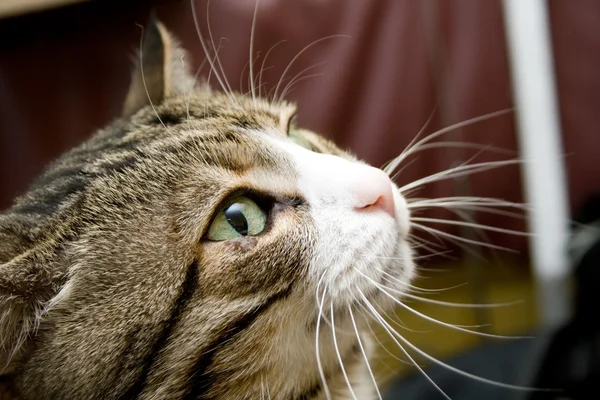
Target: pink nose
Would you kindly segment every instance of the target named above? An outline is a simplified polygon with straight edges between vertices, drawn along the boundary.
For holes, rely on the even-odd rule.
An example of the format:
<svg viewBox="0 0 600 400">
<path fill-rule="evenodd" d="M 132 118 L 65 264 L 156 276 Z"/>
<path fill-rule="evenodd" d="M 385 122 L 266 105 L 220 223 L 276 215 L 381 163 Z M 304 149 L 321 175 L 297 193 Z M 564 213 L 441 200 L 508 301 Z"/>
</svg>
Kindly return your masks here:
<svg viewBox="0 0 600 400">
<path fill-rule="evenodd" d="M 386 173 L 379 169 L 372 167 L 364 167 L 357 171 L 353 181 L 352 190 L 354 194 L 356 203 L 355 209 L 363 211 L 370 211 L 381 210 L 395 218 L 395 203 L 393 193 L 392 182 Z"/>
</svg>

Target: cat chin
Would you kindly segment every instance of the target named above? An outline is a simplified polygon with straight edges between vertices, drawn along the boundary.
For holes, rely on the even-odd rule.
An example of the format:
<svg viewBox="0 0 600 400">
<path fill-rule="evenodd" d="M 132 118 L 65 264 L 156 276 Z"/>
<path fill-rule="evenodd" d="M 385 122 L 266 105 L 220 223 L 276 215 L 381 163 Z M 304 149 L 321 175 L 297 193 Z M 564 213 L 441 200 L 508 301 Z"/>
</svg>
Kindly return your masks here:
<svg viewBox="0 0 600 400">
<path fill-rule="evenodd" d="M 345 274 L 337 280 L 335 285 L 327 289 L 326 294 L 321 287 L 317 295 L 317 309 L 321 308 L 319 313 L 328 321 L 331 317 L 332 312 L 336 320 L 343 321 L 350 321 L 350 311 L 357 319 L 369 314 L 372 306 L 380 312 L 387 313 L 395 308 L 397 302 L 402 300 L 403 294 L 407 292 L 414 274 L 414 266 L 410 248 L 407 243 L 403 242 L 397 246 L 393 256 L 371 265 L 365 265 L 361 268 L 348 268 Z M 314 320 L 318 318 L 318 312 Z"/>
</svg>

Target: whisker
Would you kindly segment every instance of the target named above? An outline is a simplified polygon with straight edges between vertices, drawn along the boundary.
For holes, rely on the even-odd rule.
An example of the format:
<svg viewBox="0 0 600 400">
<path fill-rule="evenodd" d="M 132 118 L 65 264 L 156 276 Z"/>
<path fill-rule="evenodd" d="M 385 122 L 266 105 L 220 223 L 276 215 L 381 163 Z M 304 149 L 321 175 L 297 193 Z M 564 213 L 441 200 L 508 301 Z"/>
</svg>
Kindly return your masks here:
<svg viewBox="0 0 600 400">
<path fill-rule="evenodd" d="M 520 236 L 532 236 L 533 234 L 526 232 L 508 229 L 498 228 L 492 226 L 484 225 L 476 223 L 450 220 L 434 218 L 416 217 L 411 217 L 411 221 L 430 222 L 436 223 L 453 225 L 476 228 L 502 233 Z"/>
<path fill-rule="evenodd" d="M 401 154 L 396 157 L 389 162 L 387 166 L 381 168 L 389 175 L 391 175 L 399 165 L 404 159 L 404 153 L 413 146 L 415 142 L 422 134 L 430 123 L 434 116 L 437 109 L 437 104 L 433 109 L 427 120 L 419 131 L 413 138 L 401 153 Z"/>
<path fill-rule="evenodd" d="M 423 357 L 434 363 L 458 374 L 475 380 L 481 382 L 504 388 L 525 391 L 555 391 L 551 389 L 542 389 L 509 384 L 504 383 L 481 377 L 467 372 L 443 362 L 425 352 L 418 347 L 411 343 L 401 335 L 390 327 L 388 323 L 384 320 L 370 304 L 367 304 L 373 313 L 379 316 L 379 321 L 391 330 L 386 329 L 389 333 L 401 340 L 404 344 Z M 361 293 L 363 299 L 365 295 Z"/>
<path fill-rule="evenodd" d="M 436 256 L 442 256 L 448 259 L 452 260 L 456 260 L 456 257 L 452 256 L 452 250 L 439 251 L 434 248 L 427 246 L 429 244 L 435 247 L 440 247 L 447 248 L 446 245 L 434 243 L 430 241 L 418 236 L 413 232 L 410 239 L 411 247 L 414 250 L 423 249 L 431 253 L 418 256 L 413 256 L 414 260 L 430 258 Z M 442 240 L 436 237 L 437 240 Z"/>
<path fill-rule="evenodd" d="M 290 82 L 289 87 L 286 87 L 286 88 L 282 93 L 280 97 L 280 101 L 284 100 L 286 95 L 292 92 L 295 88 L 294 86 L 298 84 L 300 82 L 308 79 L 317 77 L 322 76 L 325 74 L 323 73 L 314 73 L 316 74 L 311 74 L 297 78 Z"/>
<path fill-rule="evenodd" d="M 332 336 L 335 350 L 339 363 L 340 367 L 348 388 L 350 392 L 353 399 L 358 400 L 355 394 L 353 389 L 346 371 L 344 365 L 339 349 L 335 332 L 334 315 L 334 311 L 333 302 L 331 302 L 330 305 Z"/>
<path fill-rule="evenodd" d="M 256 0 L 254 12 L 252 21 L 250 38 L 249 53 L 249 74 L 250 80 L 249 80 L 251 88 L 251 92 L 253 103 L 256 107 L 256 97 L 254 81 L 253 66 L 254 61 L 253 60 L 253 56 L 254 38 L 256 23 L 259 0 Z"/>
<path fill-rule="evenodd" d="M 243 83 L 244 74 L 248 68 L 249 66 L 249 61 L 247 61 L 242 69 L 240 73 L 239 84 L 239 91 L 241 92 L 244 90 Z M 246 95 L 250 94 L 250 91 L 249 90 L 245 92 L 244 95 Z M 250 79 L 248 75 L 248 89 L 250 86 L 250 82 L 249 84 Z"/>
<path fill-rule="evenodd" d="M 284 42 L 286 42 L 286 40 L 281 40 L 278 42 L 270 47 L 262 61 L 260 70 L 259 75 L 259 83 L 258 87 L 260 88 L 263 85 L 262 80 L 263 82 L 262 76 L 263 78 L 263 71 L 272 67 L 265 68 L 265 63 L 269 56 L 271 52 L 275 47 Z M 260 95 L 260 90 L 259 93 Z"/>
<path fill-rule="evenodd" d="M 381 309 L 379 310 L 383 313 L 386 320 L 390 321 L 396 326 L 401 329 L 405 330 L 409 332 L 423 334 L 433 332 L 430 330 L 420 330 L 412 329 L 406 326 L 400 319 L 397 315 L 391 315 L 385 310 Z"/>
<path fill-rule="evenodd" d="M 311 43 L 298 52 L 296 56 L 292 59 L 288 65 L 284 70 L 278 83 L 277 83 L 273 98 L 275 102 L 282 100 L 278 96 L 280 85 L 281 87 L 282 81 L 286 75 L 289 70 L 298 58 L 306 51 L 315 45 L 326 40 L 338 37 L 345 37 L 349 38 L 349 35 L 332 35 L 316 40 Z"/>
<path fill-rule="evenodd" d="M 412 210 L 419 210 L 437 208 L 441 208 L 446 209 L 454 213 L 460 212 L 460 210 L 463 210 L 479 212 L 504 216 L 516 219 L 524 220 L 527 217 L 522 213 L 512 212 L 490 207 L 486 206 L 470 205 L 470 203 L 458 202 L 454 203 L 450 202 L 444 203 L 432 203 L 420 205 L 421 204 L 408 204 L 408 208 Z M 504 206 L 498 205 L 499 208 Z"/>
<path fill-rule="evenodd" d="M 348 309 L 353 327 L 355 332 L 359 347 L 365 361 L 366 366 L 373 383 L 379 399 L 382 400 L 381 394 L 379 390 L 377 382 L 371 368 L 368 358 L 361 340 L 360 336 L 354 316 L 352 311 L 352 307 L 348 305 Z"/>
<path fill-rule="evenodd" d="M 416 235 L 414 230 L 411 235 L 411 240 L 417 242 L 421 247 L 426 249 L 432 252 L 437 252 L 436 248 L 442 248 L 447 249 L 447 243 L 436 235 L 432 235 L 437 242 L 433 242 L 422 237 Z M 433 248 L 426 246 L 425 245 L 433 246 Z M 412 229 L 412 224 L 411 227 Z"/>
<path fill-rule="evenodd" d="M 447 288 L 437 289 L 430 289 L 422 288 L 418 287 L 413 284 L 403 281 L 383 270 L 374 266 L 373 267 L 375 270 L 390 278 L 394 282 L 403 286 L 408 287 L 410 292 L 417 293 L 427 294 L 432 293 L 437 293 L 455 289 L 459 287 L 464 286 L 464 283 Z"/>
<path fill-rule="evenodd" d="M 195 2 L 194 0 L 190 0 L 193 18 L 198 38 L 211 68 L 211 72 L 214 72 L 215 76 L 217 79 L 222 89 L 229 99 L 231 104 L 239 108 L 239 105 L 228 90 L 228 88 L 223 81 L 217 70 L 215 63 L 210 55 L 210 52 L 206 43 L 202 35 L 196 9 Z M 210 0 L 207 0 L 207 20 L 208 18 L 208 7 Z M 215 58 L 218 60 L 218 57 Z M 213 47 L 214 49 L 214 42 Z"/>
<path fill-rule="evenodd" d="M 444 241 L 449 242 L 455 245 L 472 256 L 485 262 L 485 259 L 479 252 L 475 251 L 469 247 L 466 243 L 463 243 L 468 239 L 465 239 L 461 236 L 451 237 L 454 235 L 441 231 L 437 231 L 433 228 L 431 228 L 413 221 L 412 226 L 425 232 L 440 241 Z M 483 246 L 490 248 L 492 246 L 485 242 L 481 242 L 477 241 L 478 245 Z M 511 249 L 506 249 L 507 252 Z"/>
<path fill-rule="evenodd" d="M 516 250 L 475 240 L 471 239 L 464 238 L 460 236 L 452 234 L 433 228 L 420 224 L 416 222 L 412 222 L 412 226 L 422 230 L 433 235 L 438 235 L 445 238 L 450 241 L 458 245 L 462 248 L 466 248 L 460 243 L 463 243 L 486 247 L 492 249 L 500 250 L 508 252 L 516 253 Z"/>
<path fill-rule="evenodd" d="M 322 73 L 316 74 L 310 74 L 306 76 L 300 76 L 304 73 L 312 69 L 319 67 L 319 66 L 327 64 L 327 62 L 323 61 L 308 67 L 304 69 L 295 75 L 288 83 L 283 90 L 280 96 L 280 99 L 284 99 L 286 94 L 290 91 L 294 84 L 308 78 L 324 75 Z"/>
<path fill-rule="evenodd" d="M 399 189 L 401 192 L 437 181 L 460 177 L 477 173 L 500 167 L 520 164 L 525 161 L 517 159 L 511 159 L 513 160 L 497 161 L 461 165 L 445 170 L 417 180 L 405 185 Z"/>
<path fill-rule="evenodd" d="M 390 180 L 394 182 L 398 177 L 414 163 L 419 160 L 419 157 L 416 157 L 412 159 L 396 172 L 391 176 Z"/>
<path fill-rule="evenodd" d="M 413 207 L 418 206 L 423 207 L 431 205 L 432 206 L 437 206 L 440 204 L 448 204 L 452 205 L 457 204 L 476 205 L 497 207 L 526 209 L 530 208 L 527 204 L 511 202 L 506 200 L 487 197 L 463 196 L 452 196 L 450 197 L 428 198 L 411 198 L 407 199 L 409 207 Z"/>
<path fill-rule="evenodd" d="M 360 303 L 357 304 L 362 308 L 357 311 L 363 311 L 362 313 L 366 324 L 376 342 L 380 345 L 380 347 L 386 351 L 386 353 L 396 360 L 406 365 L 412 366 L 413 364 L 405 360 L 400 358 L 389 350 L 379 339 L 377 335 L 369 323 L 369 319 L 372 319 L 378 322 L 370 313 L 366 307 Z M 391 372 L 397 375 L 397 370 L 390 368 Z"/>
<path fill-rule="evenodd" d="M 497 339 L 520 339 L 529 338 L 531 337 L 513 336 L 506 336 L 474 331 L 460 326 L 435 319 L 424 314 L 408 306 L 403 302 L 399 300 L 388 292 L 383 286 L 357 269 L 358 272 L 380 290 L 382 294 L 389 298 L 394 302 L 415 315 L 420 317 L 426 320 L 440 325 L 449 328 L 485 337 Z"/>
<path fill-rule="evenodd" d="M 510 156 L 514 156 L 518 153 L 516 151 L 499 148 L 487 145 L 483 145 L 474 143 L 459 141 L 441 141 L 439 142 L 427 143 L 417 147 L 413 148 L 412 154 L 431 149 L 436 148 L 467 148 L 481 150 Z"/>
<path fill-rule="evenodd" d="M 416 143 L 411 142 L 405 151 L 404 151 L 396 158 L 399 159 L 393 163 L 397 166 L 407 157 L 415 152 L 414 149 L 444 134 L 466 126 L 467 126 L 493 118 L 501 116 L 512 112 L 512 109 L 505 109 L 466 120 L 449 126 L 433 133 L 420 140 Z M 394 170 L 390 168 L 387 172 L 390 176 Z"/>
<path fill-rule="evenodd" d="M 447 251 L 443 251 L 435 252 L 431 254 L 416 255 L 411 258 L 415 261 L 418 260 L 422 260 L 430 258 L 440 256 L 444 256 L 448 258 L 455 259 L 456 259 L 456 257 L 452 257 L 449 255 L 453 252 L 450 250 L 445 250 Z"/>
<path fill-rule="evenodd" d="M 508 307 L 517 305 L 523 303 L 523 300 L 517 300 L 509 302 L 483 304 L 463 303 L 449 302 L 422 297 L 408 293 L 382 285 L 384 287 L 390 292 L 395 293 L 403 297 L 411 299 L 422 302 L 434 304 L 443 306 L 447 307 L 462 308 L 493 308 Z M 470 327 L 476 327 L 475 325 Z M 389 281 L 384 278 L 384 280 Z"/>
<path fill-rule="evenodd" d="M 344 334 L 353 334 L 353 332 L 351 333 L 344 330 L 337 329 L 332 327 L 332 324 L 325 314 L 321 314 L 320 313 L 319 318 L 327 324 L 331 329 L 335 329 L 336 332 Z M 317 283 L 315 291 L 315 295 L 316 303 L 319 304 L 319 294 L 318 294 L 320 286 L 326 273 L 326 271 L 324 271 L 321 275 L 320 279 Z"/>
<path fill-rule="evenodd" d="M 192 130 L 191 120 L 190 113 L 189 109 L 190 109 L 189 105 L 190 101 L 189 97 L 191 89 L 185 92 L 186 117 L 189 131 L 190 130 Z M 184 57 L 183 54 L 180 58 L 181 65 L 182 71 L 185 71 L 185 66 Z M 195 79 L 194 77 L 194 81 L 195 83 Z"/>
<path fill-rule="evenodd" d="M 323 314 L 323 306 L 327 290 L 327 286 L 324 286 L 323 294 L 318 305 L 319 309 L 318 314 L 316 327 L 315 344 L 317 363 L 318 368 L 320 377 L 327 400 L 332 400 L 330 391 L 328 387 L 323 368 L 320 356 L 320 349 L 319 344 L 320 334 L 320 327 L 321 317 Z M 324 275 L 320 278 L 322 279 Z"/>
<path fill-rule="evenodd" d="M 153 103 L 146 83 L 144 70 L 143 63 L 143 50 L 144 28 L 142 25 L 137 25 L 142 29 L 142 34 L 140 40 L 140 55 L 139 60 L 140 62 L 141 76 L 144 89 L 149 102 L 157 118 L 168 133 L 172 135 L 172 133 L 162 120 L 155 107 Z"/>
<path fill-rule="evenodd" d="M 210 23 L 210 17 L 209 19 L 210 14 L 209 10 L 210 4 L 210 0 L 207 0 L 206 17 L 207 28 L 209 36 L 210 41 L 213 48 L 216 52 L 216 48 L 214 40 Z M 234 93 L 228 81 L 223 67 L 221 61 L 219 57 L 217 57 L 216 60 L 220 70 L 223 79 L 230 93 Z M 226 38 L 220 38 L 219 49 L 221 46 L 221 42 Z"/>
<path fill-rule="evenodd" d="M 452 400 L 433 380 L 414 359 L 402 345 L 396 340 L 396 336 L 404 340 L 404 338 L 391 328 L 385 321 L 377 312 L 357 286 L 357 290 L 358 290 L 366 306 L 370 309 L 372 314 L 400 349 L 409 359 L 413 364 L 434 387 L 448 400 Z"/>
</svg>

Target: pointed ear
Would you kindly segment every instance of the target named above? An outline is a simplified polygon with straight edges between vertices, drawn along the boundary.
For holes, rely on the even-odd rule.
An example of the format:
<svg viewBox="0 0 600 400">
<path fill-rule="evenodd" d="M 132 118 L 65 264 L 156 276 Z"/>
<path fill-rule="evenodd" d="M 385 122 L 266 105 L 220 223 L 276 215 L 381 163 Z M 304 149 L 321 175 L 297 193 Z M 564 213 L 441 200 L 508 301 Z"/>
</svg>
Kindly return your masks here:
<svg viewBox="0 0 600 400">
<path fill-rule="evenodd" d="M 44 310 L 44 305 L 56 295 L 64 283 L 66 276 L 65 266 L 56 262 L 56 257 L 52 242 L 46 242 L 37 245 L 28 240 L 23 228 L 10 221 L 4 216 L 0 216 L 0 375 L 8 374 L 18 367 L 19 363 L 28 352 L 28 348 L 31 343 L 30 337 L 35 333 Z"/>
<path fill-rule="evenodd" d="M 194 80 L 189 71 L 190 60 L 186 56 L 186 52 L 180 47 L 176 38 L 167 31 L 163 24 L 158 21 L 153 12 L 144 33 L 137 66 L 134 71 L 131 84 L 124 104 L 123 115 L 130 116 L 143 107 L 152 104 L 158 104 L 167 97 L 186 93 L 193 89 Z"/>
</svg>

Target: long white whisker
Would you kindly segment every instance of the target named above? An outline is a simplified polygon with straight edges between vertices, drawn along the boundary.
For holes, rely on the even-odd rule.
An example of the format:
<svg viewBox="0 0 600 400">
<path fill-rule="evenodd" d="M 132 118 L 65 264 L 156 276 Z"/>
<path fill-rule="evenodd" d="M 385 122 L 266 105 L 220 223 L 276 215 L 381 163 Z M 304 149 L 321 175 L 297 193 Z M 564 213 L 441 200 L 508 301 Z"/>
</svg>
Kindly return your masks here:
<svg viewBox="0 0 600 400">
<path fill-rule="evenodd" d="M 381 309 L 380 311 L 382 312 L 387 320 L 392 322 L 397 327 L 410 332 L 415 333 L 429 333 L 432 331 L 430 330 L 419 330 L 408 328 L 397 315 L 391 315 L 388 311 Z"/>
<path fill-rule="evenodd" d="M 422 134 L 430 123 L 434 116 L 437 109 L 437 104 L 433 109 L 427 120 L 419 131 L 413 138 L 401 153 L 401 154 L 396 157 L 389 162 L 386 166 L 382 167 L 383 171 L 390 175 L 394 172 L 399 165 L 404 159 L 404 153 L 413 147 L 413 146 L 416 141 Z"/>
<path fill-rule="evenodd" d="M 413 364 L 405 360 L 400 358 L 396 355 L 391 352 L 379 339 L 377 335 L 369 323 L 369 319 L 373 319 L 378 322 L 371 314 L 367 308 L 363 304 L 358 303 L 362 310 L 357 311 L 363 311 L 362 313 L 368 328 L 376 342 L 380 345 L 380 347 L 386 351 L 391 357 L 404 364 L 413 366 Z M 394 369 L 392 372 L 397 373 Z"/>
<path fill-rule="evenodd" d="M 153 110 L 157 118 L 168 133 L 173 134 L 164 123 L 161 118 L 156 109 L 153 103 L 147 87 L 143 65 L 143 46 L 144 30 L 144 26 L 138 25 L 142 29 L 142 33 L 140 41 L 140 58 L 139 56 L 141 75 L 142 81 L 146 95 Z"/>
<path fill-rule="evenodd" d="M 207 7 L 206 18 L 207 28 L 209 36 L 210 41 L 213 48 L 216 51 L 215 41 L 214 40 L 210 23 L 210 14 L 209 10 L 210 4 L 210 0 L 207 0 Z M 219 57 L 217 57 L 216 60 L 220 70 L 223 79 L 230 93 L 234 93 L 229 83 L 227 78 L 223 67 Z M 222 46 L 219 42 L 219 48 Z M 221 38 L 221 42 L 222 40 L 225 38 Z"/>
<path fill-rule="evenodd" d="M 339 349 L 335 332 L 334 311 L 333 302 L 330 303 L 331 323 L 331 329 L 333 340 L 335 350 L 339 363 L 340 367 L 348 388 L 350 392 L 353 399 L 358 400 L 355 394 L 353 389 L 346 371 L 344 365 Z"/>
<path fill-rule="evenodd" d="M 473 149 L 482 150 L 495 153 L 500 154 L 515 156 L 516 152 L 509 150 L 490 146 L 467 142 L 457 141 L 441 141 L 439 142 L 427 143 L 417 147 L 413 148 L 411 155 L 423 151 L 435 148 L 468 148 Z"/>
<path fill-rule="evenodd" d="M 394 181 L 401 175 L 403 171 L 407 170 L 411 165 L 419 159 L 419 157 L 414 157 L 408 162 L 404 165 L 392 175 L 390 179 L 393 181 Z M 398 167 L 396 166 L 394 169 L 395 169 Z"/>
<path fill-rule="evenodd" d="M 316 40 L 311 43 L 298 52 L 296 56 L 292 59 L 288 65 L 284 70 L 278 83 L 275 90 L 273 98 L 278 100 L 278 95 L 281 84 L 287 73 L 292 66 L 299 57 L 306 51 L 310 48 L 319 43 L 323 41 L 338 37 L 350 37 L 347 35 L 332 35 Z"/>
<path fill-rule="evenodd" d="M 420 293 L 424 294 L 431 293 L 437 293 L 441 292 L 455 289 L 461 287 L 465 285 L 465 283 L 461 284 L 455 285 L 451 287 L 439 289 L 431 289 L 421 288 L 407 282 L 404 282 L 399 279 L 391 274 L 381 269 L 374 266 L 373 267 L 375 270 L 390 278 L 394 282 L 403 286 L 408 287 L 409 291 L 415 293 Z"/>
<path fill-rule="evenodd" d="M 317 363 L 318 368 L 320 377 L 327 400 L 332 400 L 331 395 L 327 383 L 321 360 L 320 353 L 319 339 L 321 317 L 323 314 L 323 307 L 327 290 L 327 286 L 325 286 L 322 297 L 318 303 L 319 310 L 317 319 L 315 340 L 315 344 Z"/>
<path fill-rule="evenodd" d="M 382 400 L 381 394 L 379 390 L 377 382 L 373 373 L 366 353 L 358 330 L 352 310 L 351 306 L 348 306 L 348 309 L 353 327 L 355 332 L 359 347 L 364 359 L 370 376 L 372 380 L 379 399 Z"/>
<path fill-rule="evenodd" d="M 302 74 L 310 70 L 318 67 L 327 63 L 328 62 L 324 61 L 311 66 L 304 69 L 295 75 L 288 83 L 283 90 L 280 96 L 280 99 L 284 99 L 289 90 L 293 87 L 294 84 L 300 81 L 308 78 L 318 76 L 323 74 L 312 74 L 302 77 Z"/>
<path fill-rule="evenodd" d="M 254 38 L 256 22 L 259 2 L 259 0 L 256 0 L 254 12 L 252 22 L 250 39 L 249 52 L 249 69 L 251 92 L 254 106 L 256 102 L 256 97 L 254 81 L 253 66 L 253 56 Z"/>
<path fill-rule="evenodd" d="M 448 247 L 446 245 L 434 243 L 428 240 L 418 236 L 413 232 L 410 240 L 411 244 L 411 248 L 415 249 L 422 249 L 426 250 L 431 253 L 429 254 L 418 256 L 413 257 L 414 260 L 433 257 L 434 256 L 440 255 L 450 259 L 454 259 L 451 254 L 451 250 L 439 251 L 435 248 L 441 247 L 446 248 Z M 429 245 L 433 246 L 435 247 L 430 247 Z"/>
<path fill-rule="evenodd" d="M 210 55 L 209 49 L 202 36 L 202 35 L 195 6 L 195 1 L 191 0 L 192 15 L 199 40 L 209 62 L 211 69 L 218 81 L 225 94 L 226 94 L 230 101 L 234 106 L 239 107 L 239 105 L 228 90 L 228 86 L 226 86 L 218 72 L 215 63 Z M 209 0 L 207 3 L 207 20 L 208 18 L 208 8 Z M 218 57 L 215 58 L 218 60 Z"/>
<path fill-rule="evenodd" d="M 319 288 L 321 284 L 326 273 L 326 271 L 324 271 L 321 275 L 321 276 L 317 283 L 315 291 L 315 295 L 316 303 L 319 304 Z M 332 325 L 332 324 L 330 320 L 323 314 L 319 316 L 331 329 Z M 348 334 L 350 333 L 343 330 L 336 329 L 336 333 L 337 332 L 344 334 Z"/>
<path fill-rule="evenodd" d="M 366 306 L 370 309 L 372 314 L 400 349 L 409 359 L 413 364 L 434 387 L 448 400 L 452 400 L 433 380 L 414 359 L 402 345 L 396 340 L 396 336 L 404 340 L 404 338 L 400 335 L 392 328 L 387 323 L 377 312 L 357 286 L 357 290 L 358 290 Z"/>
<path fill-rule="evenodd" d="M 511 202 L 506 200 L 488 197 L 462 196 L 449 196 L 451 197 L 427 198 L 411 198 L 407 200 L 409 207 L 422 206 L 437 206 L 440 204 L 451 204 L 449 205 L 459 204 L 476 205 L 498 207 L 510 208 L 529 209 L 527 204 Z"/>
<path fill-rule="evenodd" d="M 311 74 L 304 76 L 296 78 L 292 81 L 290 83 L 282 93 L 280 97 L 280 101 L 284 100 L 286 95 L 292 92 L 295 88 L 294 86 L 301 82 L 301 81 L 316 77 L 322 76 L 325 74 L 323 73 L 314 73 L 316 74 Z"/>
<path fill-rule="evenodd" d="M 457 239 L 450 234 L 441 231 L 437 231 L 432 228 L 420 224 L 416 222 L 412 222 L 413 228 L 422 230 L 441 242 L 449 242 L 457 246 L 477 258 L 482 258 L 482 256 L 475 252 L 465 244 L 463 238 Z M 486 247 L 491 247 L 486 245 L 485 241 L 482 245 Z M 415 235 L 414 231 L 412 235 Z"/>
<path fill-rule="evenodd" d="M 500 167 L 519 164 L 523 163 L 523 160 L 513 159 L 514 160 L 496 161 L 462 165 L 445 170 L 417 180 L 405 185 L 399 189 L 402 192 L 427 184 L 437 181 L 460 177 L 481 172 Z"/>
<path fill-rule="evenodd" d="M 386 321 L 381 317 L 380 322 L 390 328 L 394 335 L 413 350 L 425 358 L 432 362 L 458 374 L 475 380 L 481 382 L 504 388 L 525 391 L 555 391 L 551 389 L 542 389 L 509 384 L 504 383 L 481 377 L 462 370 L 445 363 L 430 355 L 411 343 L 401 335 L 392 329 Z M 372 312 L 376 313 L 378 312 L 371 307 L 370 308 Z"/>
<path fill-rule="evenodd" d="M 517 251 L 512 249 L 475 240 L 464 238 L 460 236 L 455 235 L 433 228 L 420 224 L 416 222 L 412 222 L 412 227 L 420 229 L 433 235 L 439 235 L 455 242 L 458 246 L 460 242 L 479 246 L 483 246 L 492 249 L 500 250 L 514 253 Z"/>
<path fill-rule="evenodd" d="M 263 75 L 263 71 L 265 71 L 265 64 L 272 50 L 277 46 L 282 43 L 286 41 L 287 40 L 281 40 L 278 42 L 270 47 L 262 61 L 260 70 L 259 75 L 259 82 L 258 87 L 260 88 L 263 84 L 263 78 L 262 80 Z"/>
<path fill-rule="evenodd" d="M 464 332 L 486 337 L 497 339 L 522 339 L 528 337 L 516 336 L 510 336 L 510 337 L 474 331 L 461 327 L 457 325 L 438 320 L 434 318 L 428 316 L 408 306 L 403 302 L 399 300 L 388 292 L 383 286 L 371 278 L 364 274 L 359 270 L 355 268 L 361 275 L 370 281 L 380 290 L 382 294 L 389 298 L 394 302 L 407 310 L 412 313 L 426 320 L 440 325 L 449 328 L 457 330 Z"/>
<path fill-rule="evenodd" d="M 398 290 L 382 285 L 387 290 L 392 293 L 395 293 L 403 297 L 415 300 L 421 302 L 429 303 L 443 306 L 447 307 L 462 308 L 496 308 L 513 306 L 524 303 L 522 300 L 518 300 L 509 302 L 497 303 L 483 304 L 463 303 L 449 302 L 422 297 Z M 389 279 L 383 278 L 386 281 L 392 283 Z"/>
<path fill-rule="evenodd" d="M 402 160 L 406 159 L 410 154 L 414 153 L 414 149 L 419 147 L 444 134 L 466 126 L 470 125 L 493 118 L 504 115 L 512 111 L 512 109 L 506 109 L 495 112 L 490 113 L 477 117 L 466 120 L 449 126 L 433 133 L 420 140 L 402 153 L 398 157 L 399 159 L 396 165 L 400 164 Z M 388 173 L 389 176 L 393 171 L 391 168 Z"/>
<path fill-rule="evenodd" d="M 429 222 L 462 226 L 482 229 L 496 232 L 509 234 L 521 236 L 531 236 L 531 233 L 507 229 L 498 228 L 491 226 L 468 222 L 442 219 L 435 218 L 415 217 L 411 217 L 411 221 Z"/>
</svg>

